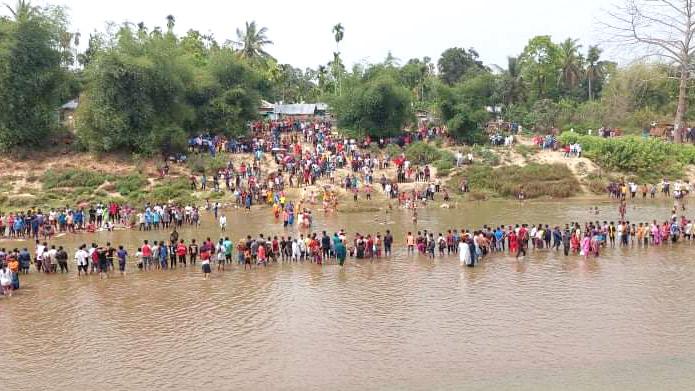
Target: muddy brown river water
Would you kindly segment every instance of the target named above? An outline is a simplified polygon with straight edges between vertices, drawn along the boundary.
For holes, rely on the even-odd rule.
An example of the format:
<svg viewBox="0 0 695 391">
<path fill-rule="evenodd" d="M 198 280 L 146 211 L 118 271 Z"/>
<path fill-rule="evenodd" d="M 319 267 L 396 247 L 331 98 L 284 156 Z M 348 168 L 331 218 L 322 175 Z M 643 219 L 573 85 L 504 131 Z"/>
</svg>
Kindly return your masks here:
<svg viewBox="0 0 695 391">
<path fill-rule="evenodd" d="M 380 212 L 317 216 L 314 231 L 344 228 L 349 232 L 395 231 L 396 249 L 393 257 L 375 262 L 350 260 L 344 269 L 334 265 L 286 264 L 246 272 L 235 267 L 204 281 L 198 268 L 142 273 L 130 263 L 127 278 L 78 278 L 72 269 L 70 275 L 31 275 L 22 278 L 22 288 L 12 299 L 0 298 L 0 388 L 16 390 L 249 390 L 270 389 L 305 390 L 438 389 L 590 389 L 694 389 L 695 381 L 695 243 L 644 249 L 607 249 L 597 261 L 540 251 L 517 263 L 512 257 L 495 255 L 476 268 L 461 268 L 457 258 L 438 258 L 433 263 L 420 256 L 407 256 L 401 247 L 406 230 L 414 229 L 409 214 Z M 526 203 L 486 202 L 454 209 L 421 211 L 418 227 L 437 230 L 504 223 L 562 223 L 597 219 L 587 211 L 597 202 L 573 202 L 570 206 L 557 202 Z M 285 233 L 266 210 L 248 214 L 231 210 L 229 236 Z M 65 236 L 55 241 L 72 249 L 79 243 L 95 240 L 127 245 L 132 255 L 141 239 L 165 239 L 168 233 L 122 231 L 88 236 Z M 668 218 L 670 202 L 639 203 L 627 213 L 632 222 Z M 220 235 L 209 218 L 202 229 L 181 231 L 184 239 Z M 616 204 L 599 203 L 600 220 L 618 219 Z M 17 247 L 20 242 L 0 242 L 3 247 Z"/>
</svg>

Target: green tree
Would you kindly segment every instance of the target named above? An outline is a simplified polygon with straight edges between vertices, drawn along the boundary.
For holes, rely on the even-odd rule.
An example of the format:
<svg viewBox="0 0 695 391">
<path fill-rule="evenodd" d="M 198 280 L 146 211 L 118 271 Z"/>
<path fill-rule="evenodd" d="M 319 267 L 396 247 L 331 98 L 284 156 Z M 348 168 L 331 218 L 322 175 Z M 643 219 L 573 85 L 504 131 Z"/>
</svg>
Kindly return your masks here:
<svg viewBox="0 0 695 391">
<path fill-rule="evenodd" d="M 578 39 L 567 38 L 567 39 L 558 45 L 558 58 L 561 74 L 561 80 L 565 89 L 569 92 L 573 91 L 579 84 L 582 75 L 582 63 L 583 61 L 579 52 L 581 45 L 578 44 Z"/>
<path fill-rule="evenodd" d="M 541 99 L 551 96 L 556 91 L 557 85 L 557 76 L 560 70 L 559 59 L 559 48 L 551 41 L 550 35 L 533 37 L 524 49 L 520 57 L 521 73 L 524 79 L 528 81 L 534 98 Z"/>
<path fill-rule="evenodd" d="M 602 51 L 598 46 L 589 46 L 587 54 L 587 62 L 585 72 L 585 76 L 588 86 L 588 99 L 593 100 L 601 81 L 607 75 L 607 64 L 599 59 L 600 58 Z"/>
<path fill-rule="evenodd" d="M 507 68 L 502 72 L 501 83 L 501 91 L 502 101 L 505 106 L 509 106 L 520 103 L 524 100 L 526 88 L 524 84 L 524 80 L 521 73 L 521 69 L 518 57 L 507 57 Z"/>
<path fill-rule="evenodd" d="M 8 7 L 13 18 L 0 18 L 0 147 L 7 149 L 17 145 L 36 145 L 42 143 L 57 125 L 57 117 L 54 111 L 60 106 L 65 84 L 71 75 L 61 65 L 63 61 L 63 54 L 61 50 L 61 40 L 65 35 L 67 20 L 61 8 L 44 8 L 32 6 L 29 2 L 20 0 L 14 8 Z"/>
<path fill-rule="evenodd" d="M 167 30 L 169 33 L 173 33 L 173 29 L 175 25 L 175 18 L 173 15 L 169 14 L 166 18 L 167 24 L 166 22 Z"/>
<path fill-rule="evenodd" d="M 441 85 L 438 90 L 438 108 L 442 119 L 446 122 L 449 132 L 458 142 L 473 143 L 480 140 L 482 129 L 491 116 L 487 110 L 488 106 L 492 107 L 496 106 L 496 77 L 489 73 L 481 73 L 453 86 Z"/>
<path fill-rule="evenodd" d="M 272 57 L 269 53 L 265 51 L 265 46 L 274 44 L 267 36 L 268 29 L 265 27 L 258 28 L 255 21 L 250 22 L 246 22 L 244 30 L 236 29 L 237 41 L 233 42 L 238 46 L 240 57 L 247 60 L 263 63 L 272 58 Z"/>
<path fill-rule="evenodd" d="M 332 31 L 334 35 L 334 38 L 336 42 L 336 52 L 340 53 L 339 47 L 339 43 L 343 40 L 344 36 L 344 28 L 341 23 L 339 23 L 334 26 L 333 25 Z"/>
<path fill-rule="evenodd" d="M 547 131 L 556 126 L 561 110 L 560 106 L 555 102 L 549 99 L 541 99 L 534 103 L 526 119 L 526 123 L 532 124 L 536 130 Z"/>
<path fill-rule="evenodd" d="M 368 80 L 362 79 L 352 80 L 349 86 L 343 95 L 333 100 L 332 107 L 337 116 L 340 127 L 346 129 L 377 137 L 393 135 L 401 131 L 405 125 L 413 120 L 410 97 L 408 90 L 400 85 L 396 80 L 387 75 L 380 75 Z"/>
<path fill-rule="evenodd" d="M 478 59 L 479 55 L 475 49 L 471 48 L 467 50 L 461 48 L 456 47 L 448 49 L 443 52 L 438 62 L 438 68 L 441 80 L 447 84 L 452 85 L 459 81 L 465 76 L 474 74 L 486 70 L 482 62 Z"/>
</svg>

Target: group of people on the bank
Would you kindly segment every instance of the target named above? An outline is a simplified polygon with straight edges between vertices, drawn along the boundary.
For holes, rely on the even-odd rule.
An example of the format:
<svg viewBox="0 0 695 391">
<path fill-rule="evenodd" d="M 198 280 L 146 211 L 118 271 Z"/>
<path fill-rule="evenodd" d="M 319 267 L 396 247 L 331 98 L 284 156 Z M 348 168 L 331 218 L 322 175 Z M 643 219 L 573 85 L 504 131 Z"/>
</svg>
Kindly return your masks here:
<svg viewBox="0 0 695 391">
<path fill-rule="evenodd" d="M 690 182 L 678 180 L 671 182 L 665 177 L 660 183 L 654 184 L 644 184 L 640 185 L 633 181 L 610 182 L 607 187 L 607 192 L 610 198 L 623 200 L 630 199 L 635 199 L 641 195 L 642 199 L 655 198 L 657 194 L 661 194 L 665 197 L 672 197 L 677 200 L 681 200 L 692 192 L 693 188 Z"/>
</svg>

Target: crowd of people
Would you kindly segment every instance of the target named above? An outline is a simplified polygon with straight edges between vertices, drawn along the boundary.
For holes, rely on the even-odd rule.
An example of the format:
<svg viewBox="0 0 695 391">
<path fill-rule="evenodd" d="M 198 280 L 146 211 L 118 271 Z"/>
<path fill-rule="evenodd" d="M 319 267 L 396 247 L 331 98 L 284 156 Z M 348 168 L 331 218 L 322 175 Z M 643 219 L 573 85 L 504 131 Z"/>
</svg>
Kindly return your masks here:
<svg viewBox="0 0 695 391">
<path fill-rule="evenodd" d="M 162 204 L 145 204 L 143 211 L 138 211 L 125 204 L 110 203 L 108 204 L 96 203 L 91 205 L 81 205 L 76 207 L 53 208 L 46 211 L 38 209 L 0 214 L 0 237 L 12 239 L 50 239 L 60 234 L 85 232 L 90 233 L 125 228 L 134 228 L 143 231 L 156 230 L 173 226 L 181 227 L 185 224 L 200 225 L 200 210 L 196 205 Z"/>
<path fill-rule="evenodd" d="M 344 228 L 331 234 L 326 232 L 292 235 L 248 235 L 235 242 L 223 235 L 216 242 L 209 237 L 199 243 L 196 239 L 187 240 L 180 238 L 175 225 L 171 225 L 171 231 L 167 240 L 144 241 L 135 249 L 127 249 L 124 245 L 114 246 L 109 243 L 102 245 L 96 243 L 80 245 L 72 255 L 78 276 L 94 274 L 106 279 L 116 272 L 125 275 L 129 264 L 142 272 L 183 268 L 200 264 L 205 278 L 209 278 L 214 266 L 219 273 L 235 264 L 244 270 L 279 263 L 309 262 L 321 265 L 332 264 L 344 265 L 348 256 L 358 260 L 375 260 L 392 255 L 395 239 L 389 229 L 382 233 L 349 235 Z M 407 233 L 402 242 L 405 255 L 420 254 L 430 259 L 449 256 L 458 256 L 462 266 L 474 267 L 492 254 L 508 254 L 518 259 L 533 252 L 556 251 L 568 256 L 597 257 L 606 248 L 659 246 L 695 240 L 695 230 L 692 222 L 674 208 L 668 220 L 631 222 L 626 220 L 610 221 L 571 222 L 563 226 L 546 224 L 485 225 L 476 230 L 454 229 L 443 231 L 422 230 Z M 26 248 L 0 249 L 0 282 L 4 295 L 9 296 L 19 287 L 19 276 L 30 272 L 33 263 L 36 272 L 49 274 L 70 272 L 68 250 L 45 241 L 36 240 L 33 254 Z"/>
<path fill-rule="evenodd" d="M 610 182 L 606 189 L 608 194 L 611 199 L 624 200 L 638 198 L 640 195 L 642 199 L 652 198 L 656 198 L 657 193 L 667 197 L 672 197 L 678 202 L 684 201 L 688 194 L 692 193 L 693 189 L 691 183 L 688 181 L 677 180 L 672 183 L 668 179 L 664 178 L 660 183 L 654 184 L 644 184 L 640 185 L 632 181 Z"/>
</svg>

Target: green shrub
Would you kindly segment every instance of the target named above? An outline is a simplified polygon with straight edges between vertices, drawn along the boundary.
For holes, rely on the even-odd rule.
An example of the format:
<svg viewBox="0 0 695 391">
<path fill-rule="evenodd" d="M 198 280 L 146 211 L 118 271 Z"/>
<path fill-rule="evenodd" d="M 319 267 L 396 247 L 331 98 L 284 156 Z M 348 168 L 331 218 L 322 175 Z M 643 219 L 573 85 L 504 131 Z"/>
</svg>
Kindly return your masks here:
<svg viewBox="0 0 695 391">
<path fill-rule="evenodd" d="M 536 198 L 546 196 L 557 198 L 565 198 L 574 195 L 580 187 L 576 179 L 566 165 L 561 164 L 543 165 L 534 163 L 526 166 L 507 166 L 496 168 L 484 165 L 477 165 L 469 166 L 463 173 L 452 178 L 450 185 L 457 188 L 462 178 L 466 177 L 472 190 L 479 191 L 489 191 L 502 197 L 513 198 L 517 197 L 520 191 L 523 190 L 527 198 Z"/>
<path fill-rule="evenodd" d="M 409 145 L 405 150 L 406 158 L 415 164 L 423 165 L 426 164 L 430 164 L 437 160 L 441 159 L 441 151 L 434 146 L 423 142 L 417 142 Z"/>
<path fill-rule="evenodd" d="M 392 157 L 399 155 L 403 152 L 403 149 L 396 144 L 388 144 L 385 148 L 387 154 L 388 154 Z"/>
<path fill-rule="evenodd" d="M 598 175 L 594 174 L 590 174 L 585 177 L 584 181 L 586 188 L 590 191 L 595 194 L 605 194 L 609 180 L 608 178 Z"/>
<path fill-rule="evenodd" d="M 207 173 L 208 174 L 215 172 L 219 170 L 227 167 L 227 160 L 223 154 L 216 155 L 214 158 L 207 154 L 201 155 L 195 155 L 191 157 L 187 160 L 187 165 L 192 172 L 199 174 Z"/>
<path fill-rule="evenodd" d="M 190 202 L 195 199 L 191 194 L 190 183 L 184 178 L 176 178 L 174 179 L 166 179 L 155 186 L 147 199 L 153 202 L 165 202 L 172 201 L 184 203 Z"/>
<path fill-rule="evenodd" d="M 453 161 L 448 159 L 444 159 L 442 160 L 438 160 L 433 163 L 433 167 L 437 169 L 437 176 L 440 177 L 444 177 L 449 175 L 451 171 L 454 167 Z"/>
<path fill-rule="evenodd" d="M 481 159 L 483 163 L 487 165 L 496 166 L 500 164 L 500 160 L 498 155 L 488 148 L 479 145 L 475 145 L 472 149 L 473 153 Z"/>
<path fill-rule="evenodd" d="M 612 138 L 603 138 L 595 136 L 584 136 L 571 132 L 564 132 L 559 136 L 559 141 L 564 144 L 579 143 L 582 147 L 583 154 L 605 169 L 616 171 L 635 176 L 639 182 L 646 182 L 655 183 L 664 178 L 675 179 L 684 177 L 684 165 L 695 164 L 695 146 L 688 144 L 677 144 L 654 139 L 644 139 L 639 137 L 631 136 Z"/>
<path fill-rule="evenodd" d="M 95 188 L 99 186 L 109 179 L 109 175 L 101 172 L 89 170 L 75 169 L 56 170 L 50 169 L 45 172 L 42 177 L 42 181 L 44 189 L 48 189 L 70 187 L 80 187 Z"/>
<path fill-rule="evenodd" d="M 115 181 L 115 190 L 123 196 L 127 196 L 134 192 L 140 192 L 147 186 L 148 182 L 146 178 L 142 175 L 138 173 L 134 173 L 116 178 Z"/>
</svg>

